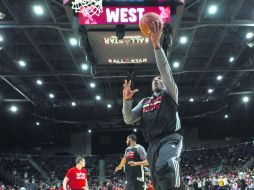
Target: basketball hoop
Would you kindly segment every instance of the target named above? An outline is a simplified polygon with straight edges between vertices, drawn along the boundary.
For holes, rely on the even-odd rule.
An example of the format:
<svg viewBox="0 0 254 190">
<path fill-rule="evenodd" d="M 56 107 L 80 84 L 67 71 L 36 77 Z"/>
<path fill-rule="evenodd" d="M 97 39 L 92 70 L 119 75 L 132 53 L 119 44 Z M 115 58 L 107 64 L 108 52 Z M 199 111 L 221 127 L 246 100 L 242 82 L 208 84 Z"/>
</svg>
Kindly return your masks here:
<svg viewBox="0 0 254 190">
<path fill-rule="evenodd" d="M 102 0 L 74 0 L 76 1 L 72 2 L 72 9 L 75 10 L 75 13 L 83 13 L 81 14 L 85 17 L 91 17 L 95 15 L 99 16 L 103 11 L 102 2 Z"/>
</svg>

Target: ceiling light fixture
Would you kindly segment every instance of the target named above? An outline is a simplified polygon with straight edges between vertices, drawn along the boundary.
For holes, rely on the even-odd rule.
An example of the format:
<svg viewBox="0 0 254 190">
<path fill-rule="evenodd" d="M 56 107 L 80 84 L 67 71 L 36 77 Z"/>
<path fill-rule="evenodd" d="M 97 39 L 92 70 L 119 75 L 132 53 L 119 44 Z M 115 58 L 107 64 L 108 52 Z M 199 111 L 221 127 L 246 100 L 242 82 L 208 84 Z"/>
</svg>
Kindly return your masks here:
<svg viewBox="0 0 254 190">
<path fill-rule="evenodd" d="M 95 96 L 96 100 L 100 101 L 98 100 L 101 100 L 101 96 L 97 95 L 96 94 L 96 98 Z"/>
<path fill-rule="evenodd" d="M 18 63 L 20 67 L 25 67 L 26 66 L 26 62 L 22 60 L 19 60 Z"/>
<path fill-rule="evenodd" d="M 71 104 L 73 108 L 74 107 L 77 105 L 76 102 L 72 102 Z"/>
<path fill-rule="evenodd" d="M 53 93 L 50 93 L 49 96 L 49 98 L 53 99 L 55 96 Z"/>
<path fill-rule="evenodd" d="M 186 44 L 188 40 L 189 39 L 185 36 L 182 36 L 180 39 L 180 43 L 182 44 Z"/>
<path fill-rule="evenodd" d="M 210 5 L 208 9 L 208 13 L 211 15 L 213 15 L 217 13 L 218 9 L 217 5 Z"/>
<path fill-rule="evenodd" d="M 12 112 L 15 113 L 19 110 L 18 109 L 17 106 L 13 105 L 8 109 Z"/>
<path fill-rule="evenodd" d="M 34 5 L 33 8 L 33 10 L 35 14 L 40 16 L 44 14 L 44 10 L 42 6 L 40 5 Z"/>
<path fill-rule="evenodd" d="M 223 79 L 224 78 L 220 75 L 218 76 L 217 77 L 218 82 L 219 81 Z"/>
<path fill-rule="evenodd" d="M 3 42 L 4 40 L 3 36 L 1 34 L 0 36 L 0 42 Z"/>
<path fill-rule="evenodd" d="M 236 59 L 234 57 L 230 57 L 229 59 L 229 63 L 230 61 L 231 63 Z"/>
<path fill-rule="evenodd" d="M 86 64 L 81 64 L 81 66 L 82 70 L 87 71 L 88 69 L 88 65 Z"/>
<path fill-rule="evenodd" d="M 209 88 L 208 91 L 209 94 L 213 93 L 214 90 L 211 88 Z"/>
<path fill-rule="evenodd" d="M 180 64 L 178 61 L 175 61 L 173 64 L 174 69 L 175 68 L 179 68 Z"/>
<path fill-rule="evenodd" d="M 37 85 L 42 85 L 43 84 L 42 80 L 39 79 L 36 81 Z"/>
<path fill-rule="evenodd" d="M 95 88 L 95 86 L 96 86 L 94 82 L 91 82 L 90 85 L 91 88 Z"/>
<path fill-rule="evenodd" d="M 249 97 L 248 96 L 244 96 L 242 99 L 243 102 L 245 103 L 249 102 Z"/>
<path fill-rule="evenodd" d="M 71 38 L 70 37 L 69 42 L 72 46 L 77 46 L 78 44 L 78 42 L 76 38 Z"/>
</svg>

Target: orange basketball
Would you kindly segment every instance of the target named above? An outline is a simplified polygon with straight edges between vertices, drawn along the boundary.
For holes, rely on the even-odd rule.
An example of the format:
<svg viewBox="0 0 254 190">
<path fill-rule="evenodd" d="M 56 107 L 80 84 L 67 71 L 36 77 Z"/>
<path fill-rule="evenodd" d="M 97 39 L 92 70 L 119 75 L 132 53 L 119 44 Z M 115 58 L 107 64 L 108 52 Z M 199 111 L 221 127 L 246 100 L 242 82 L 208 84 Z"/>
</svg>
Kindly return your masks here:
<svg viewBox="0 0 254 190">
<path fill-rule="evenodd" d="M 140 21 L 139 26 L 141 32 L 146 36 L 150 36 L 151 34 L 151 30 L 153 26 L 153 22 L 156 21 L 157 21 L 162 24 L 163 24 L 162 18 L 157 14 L 153 12 L 149 12 L 149 13 L 144 14 Z"/>
</svg>

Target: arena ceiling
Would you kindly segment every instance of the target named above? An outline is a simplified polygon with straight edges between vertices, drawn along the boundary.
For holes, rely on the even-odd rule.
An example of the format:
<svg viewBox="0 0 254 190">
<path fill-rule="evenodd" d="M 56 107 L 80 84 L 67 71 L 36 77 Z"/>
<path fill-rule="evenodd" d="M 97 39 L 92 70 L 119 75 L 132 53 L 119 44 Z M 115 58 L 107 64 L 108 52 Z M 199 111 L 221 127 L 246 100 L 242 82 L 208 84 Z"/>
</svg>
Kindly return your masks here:
<svg viewBox="0 0 254 190">
<path fill-rule="evenodd" d="M 132 79 L 135 87 L 140 90 L 135 99 L 136 103 L 143 97 L 151 95 L 151 83 L 152 77 L 158 74 L 155 63 L 145 64 L 120 64 L 116 65 L 108 64 L 99 56 L 107 54 L 107 51 L 118 52 L 96 44 L 96 39 L 114 34 L 114 27 L 95 27 L 78 31 L 68 8 L 64 6 L 62 0 L 46 0 L 40 1 L 22 0 L 0 0 L 0 12 L 3 17 L 0 21 L 0 39 L 1 43 L 0 58 L 0 122 L 1 144 L 29 144 L 64 143 L 71 133 L 89 130 L 123 130 L 123 124 L 121 111 L 122 101 L 121 96 L 123 79 Z M 179 89 L 180 96 L 179 108 L 182 119 L 183 128 L 187 130 L 192 127 L 199 127 L 201 136 L 205 137 L 248 136 L 254 135 L 253 118 L 253 112 L 254 68 L 254 48 L 248 47 L 246 35 L 250 36 L 254 29 L 253 0 L 187 0 L 184 7 L 177 7 L 179 24 L 174 30 L 172 46 L 168 46 L 165 37 L 163 43 Z M 43 14 L 39 15 L 34 14 L 34 5 L 41 5 Z M 141 55 L 145 50 L 136 48 L 122 50 L 135 54 L 139 50 Z M 138 28 L 126 28 L 126 34 L 138 33 Z M 108 0 L 107 3 L 118 6 L 118 2 Z M 152 53 L 148 43 L 147 52 Z M 50 93 L 54 94 L 54 98 L 49 97 Z M 220 75 L 222 80 L 217 80 Z M 99 95 L 101 99 L 97 100 Z"/>
</svg>

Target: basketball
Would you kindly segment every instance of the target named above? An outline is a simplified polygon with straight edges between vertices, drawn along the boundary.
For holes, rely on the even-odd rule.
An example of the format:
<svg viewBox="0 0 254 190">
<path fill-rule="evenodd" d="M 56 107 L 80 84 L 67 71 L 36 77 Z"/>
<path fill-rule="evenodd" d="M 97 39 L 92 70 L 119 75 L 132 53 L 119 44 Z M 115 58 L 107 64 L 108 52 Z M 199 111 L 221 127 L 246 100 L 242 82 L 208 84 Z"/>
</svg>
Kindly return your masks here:
<svg viewBox="0 0 254 190">
<path fill-rule="evenodd" d="M 141 32 L 146 36 L 150 36 L 151 34 L 151 30 L 153 26 L 153 21 L 157 21 L 161 24 L 163 24 L 162 18 L 157 14 L 153 12 L 149 12 L 149 13 L 144 14 L 140 21 L 139 26 Z"/>
</svg>

